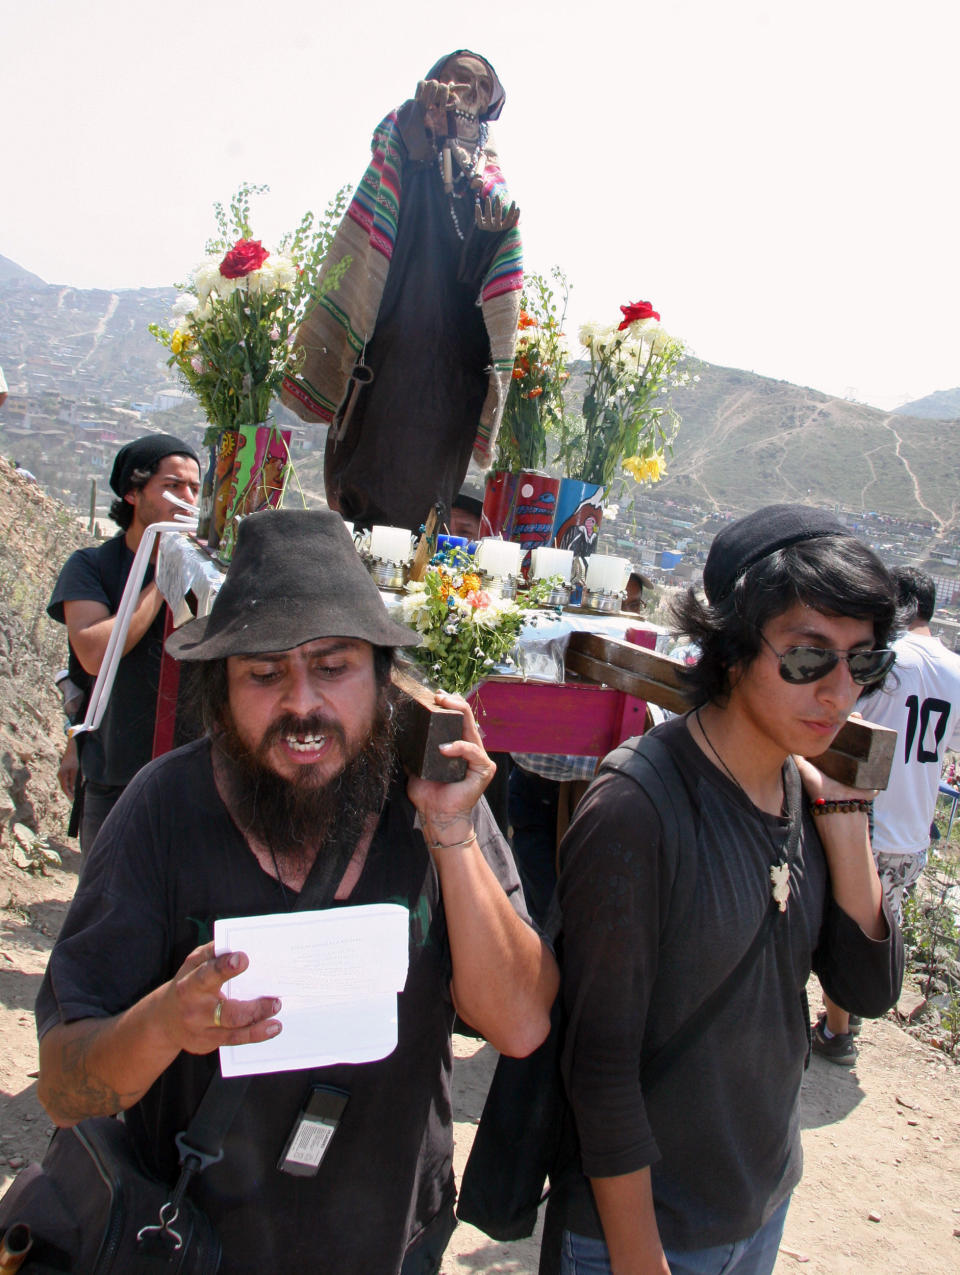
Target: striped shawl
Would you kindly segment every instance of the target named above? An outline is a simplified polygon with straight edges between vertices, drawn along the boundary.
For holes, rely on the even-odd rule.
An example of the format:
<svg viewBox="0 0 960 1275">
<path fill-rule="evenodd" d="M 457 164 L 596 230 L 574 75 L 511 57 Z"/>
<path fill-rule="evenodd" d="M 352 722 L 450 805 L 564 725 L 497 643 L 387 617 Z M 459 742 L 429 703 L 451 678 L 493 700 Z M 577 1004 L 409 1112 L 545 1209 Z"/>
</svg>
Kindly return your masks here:
<svg viewBox="0 0 960 1275">
<path fill-rule="evenodd" d="M 300 325 L 296 338 L 301 360 L 296 376 L 286 378 L 281 399 L 304 420 L 331 423 L 346 394 L 350 375 L 365 343 L 373 334 L 395 242 L 402 195 L 402 169 L 405 152 L 395 110 L 378 125 L 372 141 L 372 159 L 337 231 L 320 276 L 346 257 L 352 258 L 338 290 L 326 293 Z M 491 347 L 488 388 L 474 440 L 473 458 L 480 467 L 489 468 L 506 400 L 513 366 L 522 279 L 521 242 L 516 227 L 504 235 L 481 285 L 481 308 Z M 488 141 L 481 199 L 499 197 L 508 204 L 506 187 L 492 146 Z"/>
</svg>

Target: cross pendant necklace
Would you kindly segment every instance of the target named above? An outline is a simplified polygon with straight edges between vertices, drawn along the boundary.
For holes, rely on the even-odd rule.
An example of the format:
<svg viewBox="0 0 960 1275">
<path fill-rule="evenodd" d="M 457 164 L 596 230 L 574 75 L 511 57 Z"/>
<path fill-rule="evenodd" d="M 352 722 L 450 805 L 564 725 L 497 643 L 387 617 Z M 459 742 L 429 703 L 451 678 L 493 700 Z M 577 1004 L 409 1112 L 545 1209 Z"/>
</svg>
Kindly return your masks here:
<svg viewBox="0 0 960 1275">
<path fill-rule="evenodd" d="M 771 896 L 781 913 L 786 911 L 791 889 L 790 882 L 790 867 L 788 859 L 777 863 L 770 864 L 769 877 L 771 885 Z M 707 745 L 722 769 L 755 810 L 756 808 L 743 786 L 726 763 L 712 742 L 703 725 L 699 707 L 694 714 L 699 729 Z M 759 820 L 777 858 L 781 854 L 764 822 Z"/>
</svg>

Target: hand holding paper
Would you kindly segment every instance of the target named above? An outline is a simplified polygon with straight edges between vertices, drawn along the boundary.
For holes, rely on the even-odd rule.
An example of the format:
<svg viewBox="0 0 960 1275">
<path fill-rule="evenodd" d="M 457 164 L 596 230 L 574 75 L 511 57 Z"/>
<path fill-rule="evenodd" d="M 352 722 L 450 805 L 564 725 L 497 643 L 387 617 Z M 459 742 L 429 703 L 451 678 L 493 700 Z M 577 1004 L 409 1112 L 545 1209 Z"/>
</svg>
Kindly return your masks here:
<svg viewBox="0 0 960 1275">
<path fill-rule="evenodd" d="M 282 1000 L 280 1036 L 261 1043 L 220 1048 L 221 1070 L 225 1077 L 377 1060 L 389 1054 L 397 1045 L 397 995 L 405 985 L 408 961 L 409 912 L 396 904 L 375 904 L 315 911 L 301 911 L 216 921 L 214 932 L 216 954 L 242 949 L 250 959 L 248 969 L 224 985 L 225 995 L 249 1000 L 268 993 Z"/>
</svg>

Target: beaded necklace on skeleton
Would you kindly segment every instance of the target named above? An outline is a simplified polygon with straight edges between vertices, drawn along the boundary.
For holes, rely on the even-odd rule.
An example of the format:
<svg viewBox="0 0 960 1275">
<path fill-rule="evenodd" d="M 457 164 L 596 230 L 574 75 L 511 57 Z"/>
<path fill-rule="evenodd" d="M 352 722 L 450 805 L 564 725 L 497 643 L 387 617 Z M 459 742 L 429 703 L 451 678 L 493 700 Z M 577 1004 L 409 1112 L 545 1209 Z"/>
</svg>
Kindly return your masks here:
<svg viewBox="0 0 960 1275">
<path fill-rule="evenodd" d="M 771 885 L 771 897 L 778 905 L 780 912 L 785 912 L 790 894 L 790 869 L 787 860 L 769 865 L 769 877 Z M 703 726 L 699 707 L 695 712 L 697 724 L 704 739 L 722 769 L 752 806 L 754 805 L 743 787 L 717 750 Z M 761 818 L 760 822 L 777 858 L 781 853 Z"/>
<path fill-rule="evenodd" d="M 477 176 L 481 159 L 483 155 L 488 133 L 486 124 L 482 121 L 479 126 L 479 134 L 477 144 L 472 156 L 469 168 L 458 173 L 455 181 L 459 182 L 463 178 L 471 181 Z M 459 240 L 464 241 L 464 233 L 460 226 L 456 211 L 453 192 L 448 195 L 448 205 L 452 221 Z M 442 181 L 443 178 L 443 149 L 438 151 L 437 160 Z M 479 193 L 475 197 L 475 206 L 480 204 Z"/>
</svg>

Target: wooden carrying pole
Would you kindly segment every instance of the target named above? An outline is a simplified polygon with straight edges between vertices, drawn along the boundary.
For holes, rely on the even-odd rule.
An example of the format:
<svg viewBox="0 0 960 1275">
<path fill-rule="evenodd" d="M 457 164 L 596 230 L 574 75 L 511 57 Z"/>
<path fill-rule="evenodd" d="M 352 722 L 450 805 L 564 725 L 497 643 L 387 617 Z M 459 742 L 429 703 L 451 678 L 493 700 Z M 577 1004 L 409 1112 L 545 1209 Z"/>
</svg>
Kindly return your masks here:
<svg viewBox="0 0 960 1275">
<path fill-rule="evenodd" d="M 439 752 L 439 745 L 462 739 L 463 717 L 459 711 L 438 707 L 434 693 L 405 671 L 394 670 L 393 682 L 403 693 L 398 707 L 399 719 L 396 743 L 400 760 L 411 773 L 425 779 L 446 782 L 459 782 L 466 774 L 466 762 L 458 758 L 448 758 Z"/>
<path fill-rule="evenodd" d="M 671 712 L 687 712 L 692 706 L 688 691 L 681 677 L 681 666 L 673 660 L 631 643 L 597 634 L 578 632 L 571 635 L 565 658 L 566 670 L 589 682 L 605 685 L 653 703 Z M 867 789 L 884 789 L 887 785 L 897 740 L 896 731 L 856 718 L 852 718 L 841 728 L 828 751 L 809 759 L 831 778 L 853 787 Z"/>
</svg>

